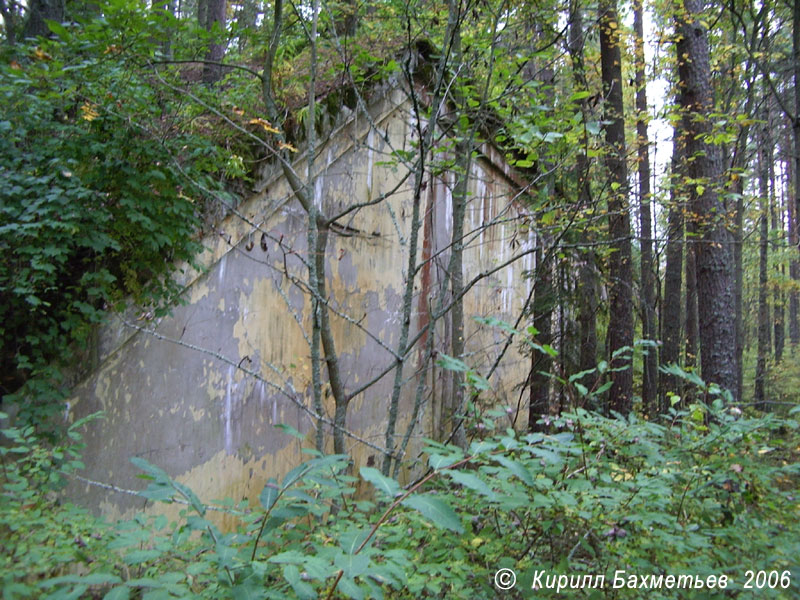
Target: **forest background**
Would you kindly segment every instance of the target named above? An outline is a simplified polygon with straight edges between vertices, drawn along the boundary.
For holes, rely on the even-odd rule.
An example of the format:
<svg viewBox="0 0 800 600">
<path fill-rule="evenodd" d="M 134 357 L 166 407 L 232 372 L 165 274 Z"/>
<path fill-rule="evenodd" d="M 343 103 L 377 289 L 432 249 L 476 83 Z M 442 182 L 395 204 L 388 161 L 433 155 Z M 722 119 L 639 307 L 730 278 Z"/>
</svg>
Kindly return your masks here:
<svg viewBox="0 0 800 600">
<path fill-rule="evenodd" d="M 798 252 L 800 145 L 800 7 L 785 1 L 704 6 L 696 0 L 617 6 L 615 2 L 337 2 L 96 2 L 0 0 L 3 29 L 1 144 L 0 288 L 3 402 L 15 416 L 5 431 L 1 529 L 11 542 L 3 552 L 5 597 L 314 597 L 495 596 L 495 569 L 512 568 L 529 590 L 536 569 L 612 580 L 616 569 L 707 578 L 725 573 L 742 588 L 747 568 L 764 573 L 763 586 L 797 598 L 797 422 L 800 258 Z M 531 353 L 528 428 L 522 433 L 506 427 L 504 407 L 483 409 L 477 400 L 490 384 L 486 365 L 468 365 L 456 334 L 443 366 L 455 372 L 450 435 L 429 443 L 421 476 L 403 488 L 391 475 L 396 439 L 388 425 L 383 468 L 350 473 L 341 441 L 350 392 L 336 387 L 336 355 L 329 335 L 324 270 L 308 259 L 305 284 L 319 314 L 308 341 L 315 372 L 312 405 L 320 418 L 322 379 L 329 381 L 337 406 L 329 425 L 337 454 L 324 456 L 323 426 L 310 460 L 266 487 L 257 502 L 211 504 L 143 460 L 148 499 L 187 505 L 180 521 L 141 516 L 112 528 L 53 494 L 79 466 L 76 425 L 64 430 L 60 415 L 95 326 L 131 300 L 158 316 L 181 295 L 170 268 L 197 255 L 202 233 L 241 202 L 265 161 L 281 166 L 308 218 L 309 246 L 324 250 L 335 221 L 308 198 L 314 175 L 294 173 L 291 156 L 302 152 L 313 166 L 316 144 L 339 112 L 361 110 L 370 90 L 392 76 L 427 87 L 418 97 L 419 148 L 391 159 L 411 166 L 417 193 L 431 170 L 455 172 L 453 248 L 461 244 L 470 163 L 482 141 L 492 141 L 527 181 L 526 200 L 542 241 L 530 297 L 516 323 L 497 324 Z M 673 127 L 670 173 L 656 176 L 647 124 L 656 116 Z M 455 331 L 465 323 L 458 301 L 467 282 L 457 249 L 450 256 L 448 317 Z M 646 97 L 647 83 L 658 78 L 669 83 L 655 116 Z M 222 509 L 242 520 L 238 532 L 220 531 L 208 514 Z M 375 484 L 375 499 L 347 500 L 358 479 Z M 452 140 L 452 157 L 436 158 L 437 127 Z M 652 59 L 645 63 L 644 11 L 653 22 Z M 600 598 L 613 592 L 601 585 L 583 585 L 579 593 Z M 414 347 L 406 329 L 397 356 Z M 428 66 L 412 73 L 412 57 Z"/>
</svg>

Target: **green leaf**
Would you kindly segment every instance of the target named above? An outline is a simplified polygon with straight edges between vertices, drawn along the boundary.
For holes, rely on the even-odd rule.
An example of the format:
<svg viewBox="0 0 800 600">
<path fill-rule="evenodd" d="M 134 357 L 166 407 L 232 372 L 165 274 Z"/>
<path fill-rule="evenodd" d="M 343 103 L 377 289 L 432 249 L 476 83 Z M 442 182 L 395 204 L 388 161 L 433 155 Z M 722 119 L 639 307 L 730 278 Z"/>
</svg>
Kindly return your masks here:
<svg viewBox="0 0 800 600">
<path fill-rule="evenodd" d="M 456 482 L 481 494 L 492 500 L 496 500 L 496 493 L 483 481 L 472 473 L 455 470 L 448 470 L 444 472 Z"/>
<path fill-rule="evenodd" d="M 458 516 L 449 505 L 440 499 L 425 495 L 412 495 L 402 501 L 403 505 L 416 510 L 439 528 L 445 528 L 458 533 L 463 533 L 463 527 Z"/>
<path fill-rule="evenodd" d="M 280 489 L 275 478 L 269 478 L 259 497 L 261 505 L 265 510 L 270 510 L 275 503 L 280 493 Z"/>
<path fill-rule="evenodd" d="M 49 587 L 66 583 L 93 585 L 117 584 L 122 582 L 121 578 L 115 575 L 104 573 L 94 573 L 83 576 L 73 575 L 58 577 L 47 580 L 39 584 L 42 587 Z"/>
<path fill-rule="evenodd" d="M 358 549 L 367 537 L 369 535 L 370 529 L 355 528 L 342 533 L 338 541 L 341 547 L 346 553 L 355 554 Z"/>
<path fill-rule="evenodd" d="M 298 430 L 291 426 L 286 424 L 275 424 L 274 427 L 279 429 L 285 433 L 293 436 L 301 440 L 305 440 L 306 436 L 299 432 Z"/>
<path fill-rule="evenodd" d="M 130 595 L 130 588 L 126 586 L 122 585 L 113 588 L 108 592 L 104 595 L 103 600 L 128 600 Z"/>
<path fill-rule="evenodd" d="M 64 41 L 68 41 L 69 37 L 69 33 L 67 29 L 60 23 L 56 21 L 47 19 L 46 22 L 47 26 L 50 30 L 52 32 Z"/>
<path fill-rule="evenodd" d="M 334 564 L 338 569 L 342 569 L 347 577 L 353 578 L 361 575 L 367 572 L 369 566 L 370 560 L 368 555 L 345 553 L 338 553 L 334 559 Z"/>
<path fill-rule="evenodd" d="M 521 481 L 530 486 L 534 486 L 534 480 L 530 472 L 522 465 L 520 463 L 502 455 L 497 455 L 492 457 L 499 463 L 510 471 L 514 475 L 518 477 Z"/>
<path fill-rule="evenodd" d="M 312 587 L 307 583 L 302 581 L 298 567 L 292 564 L 287 564 L 283 570 L 283 575 L 285 579 L 290 585 L 299 598 L 310 600 L 316 598 L 317 595 Z"/>
<path fill-rule="evenodd" d="M 346 576 L 343 576 L 338 585 L 339 591 L 343 593 L 347 597 L 354 600 L 363 600 L 364 596 L 364 591 L 350 578 Z"/>
<path fill-rule="evenodd" d="M 359 472 L 362 478 L 370 483 L 376 488 L 389 497 L 393 498 L 400 494 L 400 486 L 398 482 L 391 478 L 385 476 L 377 469 L 370 467 L 361 467 Z"/>
<path fill-rule="evenodd" d="M 469 370 L 469 367 L 461 360 L 450 356 L 443 353 L 439 353 L 437 363 L 441 367 L 445 369 L 460 372 L 465 372 Z"/>
</svg>

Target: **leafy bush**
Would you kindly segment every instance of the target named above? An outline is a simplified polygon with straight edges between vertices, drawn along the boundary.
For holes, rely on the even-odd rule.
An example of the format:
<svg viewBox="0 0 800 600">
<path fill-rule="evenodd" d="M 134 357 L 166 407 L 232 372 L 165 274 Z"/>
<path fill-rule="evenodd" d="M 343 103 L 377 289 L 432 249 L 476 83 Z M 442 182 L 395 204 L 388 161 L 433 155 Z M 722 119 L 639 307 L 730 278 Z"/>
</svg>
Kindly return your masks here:
<svg viewBox="0 0 800 600">
<path fill-rule="evenodd" d="M 93 416 L 71 425 L 61 445 L 47 446 L 34 432 L 33 427 L 3 429 L 0 448 L 2 463 L 2 489 L 0 493 L 0 557 L 0 586 L 3 600 L 19 598 L 38 598 L 42 596 L 40 582 L 65 573 L 88 575 L 92 570 L 108 568 L 107 541 L 110 527 L 89 514 L 85 509 L 59 501 L 58 494 L 70 474 L 83 466 L 79 459 L 80 444 L 78 430 Z M 0 420 L 8 418 L 4 413 L 0 413 Z"/>
<path fill-rule="evenodd" d="M 175 261 L 190 261 L 201 248 L 198 238 L 204 196 L 210 190 L 220 190 L 219 175 L 225 162 L 214 142 L 193 131 L 184 99 L 170 92 L 167 83 L 177 77 L 177 70 L 158 72 L 150 65 L 159 46 L 158 32 L 163 31 L 163 11 L 150 11 L 139 3 L 115 2 L 82 24 L 49 24 L 57 38 L 3 49 L 5 60 L 0 63 L 0 95 L 3 105 L 0 129 L 0 247 L 4 259 L 0 265 L 0 363 L 3 393 L 14 392 L 24 381 L 33 381 L 12 400 L 20 401 L 25 416 L 40 424 L 57 405 L 58 394 L 40 393 L 42 385 L 59 386 L 53 370 L 85 347 L 92 325 L 103 320 L 107 308 L 119 306 L 125 297 L 157 311 L 173 302 L 180 289 L 173 277 Z"/>
<path fill-rule="evenodd" d="M 3 498 L 2 528 L 12 532 L 12 544 L 4 553 L 7 597 L 202 598 L 455 598 L 530 597 L 536 574 L 605 576 L 605 586 L 568 591 L 578 597 L 695 598 L 696 589 L 613 590 L 612 583 L 616 570 L 641 576 L 657 575 L 729 576 L 728 590 L 703 590 L 705 598 L 728 597 L 741 591 L 747 570 L 777 571 L 792 581 L 774 597 L 797 598 L 800 537 L 797 499 L 797 421 L 773 416 L 737 417 L 718 400 L 710 406 L 697 402 L 657 423 L 635 418 L 608 418 L 580 409 L 554 420 L 552 433 L 518 434 L 511 430 L 472 443 L 468 451 L 430 441 L 425 473 L 407 489 L 373 468 L 361 468 L 358 478 L 348 473 L 348 457 L 317 455 L 289 472 L 280 482 L 271 478 L 255 504 L 207 503 L 156 466 L 135 458 L 150 486 L 140 495 L 154 501 L 184 504 L 180 520 L 140 515 L 109 530 L 70 505 L 57 506 L 37 482 L 54 468 L 29 468 L 33 464 L 53 465 L 57 455 L 27 442 L 4 452 L 5 459 L 18 452 Z M 499 592 L 492 576 L 500 568 L 513 569 L 517 575 L 517 589 Z M 359 480 L 376 488 L 373 500 L 355 498 L 353 492 Z M 236 531 L 226 532 L 217 525 L 219 512 L 240 523 Z M 21 535 L 40 519 L 51 532 Z M 557 597 L 556 590 L 544 587 L 535 597 Z"/>
</svg>

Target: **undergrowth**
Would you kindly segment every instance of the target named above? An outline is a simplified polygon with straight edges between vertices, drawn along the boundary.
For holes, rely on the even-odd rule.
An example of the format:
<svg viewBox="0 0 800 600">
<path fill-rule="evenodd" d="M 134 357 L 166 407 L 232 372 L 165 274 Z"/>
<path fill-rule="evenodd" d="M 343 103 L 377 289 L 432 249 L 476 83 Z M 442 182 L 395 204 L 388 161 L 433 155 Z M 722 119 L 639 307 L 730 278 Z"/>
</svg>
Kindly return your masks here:
<svg viewBox="0 0 800 600">
<path fill-rule="evenodd" d="M 143 514 L 112 526 L 59 499 L 56 491 L 79 465 L 76 427 L 69 430 L 72 446 L 46 447 L 29 430 L 5 429 L 0 525 L 3 598 L 141 598 L 149 600 L 164 598 L 496 598 L 556 597 L 557 576 L 581 576 L 581 589 L 560 590 L 577 598 L 728 598 L 759 591 L 743 592 L 748 570 L 774 575 L 770 598 L 800 598 L 800 506 L 798 502 L 798 424 L 793 415 L 739 415 L 717 399 L 709 405 L 698 402 L 652 423 L 634 416 L 609 418 L 580 409 L 554 420 L 550 433 L 523 434 L 497 428 L 467 450 L 428 441 L 426 472 L 407 488 L 367 466 L 352 476 L 348 456 L 315 454 L 280 480 L 271 479 L 252 503 L 207 503 L 155 465 L 136 459 L 150 485 L 140 494 L 154 502 L 183 503 L 180 520 Z M 674 589 L 612 586 L 619 570 L 640 577 L 664 575 L 727 578 L 726 589 Z M 237 531 L 220 531 L 210 514 L 221 510 L 237 517 Z M 495 574 L 502 567 L 516 574 L 516 587 L 502 591 L 496 587 Z M 355 498 L 353 492 L 360 479 L 375 487 L 372 499 Z M 506 417 L 498 410 L 496 424 Z"/>
</svg>

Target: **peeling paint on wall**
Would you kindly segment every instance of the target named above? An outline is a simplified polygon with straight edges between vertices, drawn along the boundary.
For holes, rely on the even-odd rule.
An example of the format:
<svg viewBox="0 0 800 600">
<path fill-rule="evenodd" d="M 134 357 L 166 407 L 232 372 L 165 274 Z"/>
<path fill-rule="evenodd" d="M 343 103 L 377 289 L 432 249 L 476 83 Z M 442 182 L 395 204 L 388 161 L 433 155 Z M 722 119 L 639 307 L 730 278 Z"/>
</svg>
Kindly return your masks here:
<svg viewBox="0 0 800 600">
<path fill-rule="evenodd" d="M 303 459 L 300 442 L 273 427 L 285 422 L 305 435 L 311 447 L 316 424 L 306 411 L 310 406 L 311 367 L 309 358 L 310 302 L 302 285 L 308 253 L 304 214 L 281 176 L 267 171 L 257 194 L 238 208 L 245 219 L 230 215 L 204 243 L 207 249 L 200 259 L 204 270 L 185 268 L 186 304 L 175 308 L 171 316 L 143 323 L 152 334 L 112 322 L 101 335 L 101 363 L 97 371 L 74 390 L 73 417 L 104 409 L 107 419 L 92 424 L 85 438 L 86 478 L 126 488 L 137 488 L 136 472 L 128 458 L 137 455 L 159 466 L 207 500 L 225 497 L 255 501 L 268 476 L 280 477 Z M 325 261 L 333 330 L 346 387 L 352 390 L 376 377 L 395 361 L 391 350 L 398 342 L 412 203 L 411 178 L 388 200 L 347 215 L 341 232 L 332 231 Z M 392 148 L 407 148 L 415 126 L 401 90 L 392 90 L 371 109 L 377 132 L 361 119 L 340 128 L 319 151 L 325 168 L 316 181 L 315 202 L 327 209 L 345 207 L 389 193 L 403 178 L 403 165 L 390 164 Z M 496 151 L 486 145 L 472 169 L 467 216 L 470 231 L 464 251 L 465 281 L 499 265 L 521 249 L 509 246 L 516 228 L 513 198 L 519 183 Z M 428 324 L 429 311 L 447 299 L 443 285 L 450 247 L 452 183 L 446 175 L 428 180 L 418 261 L 423 265 L 416 276 L 412 336 Z M 479 281 L 464 299 L 469 364 L 490 365 L 497 356 L 503 336 L 474 322 L 470 317 L 515 318 L 531 288 L 522 272 L 533 270 L 533 254 Z M 385 376 L 350 402 L 347 427 L 363 439 L 382 443 L 392 378 Z M 446 375 L 434 365 L 424 376 L 427 413 L 411 443 L 435 434 L 441 417 L 436 404 L 447 391 Z M 530 361 L 513 350 L 507 353 L 493 389 L 495 400 L 517 403 L 518 387 L 525 379 Z M 138 507 L 136 499 L 83 484 L 70 492 L 112 518 Z M 420 344 L 406 365 L 398 432 L 402 435 L 408 425 L 424 346 Z M 381 461 L 377 451 L 352 439 L 347 442 L 356 467 Z M 439 351 L 446 351 L 449 329 L 445 318 L 429 334 Z M 533 250 L 536 235 L 528 229 L 522 250 Z M 333 399 L 326 397 L 326 409 L 332 415 Z M 306 172 L 301 159 L 295 170 Z"/>
</svg>

